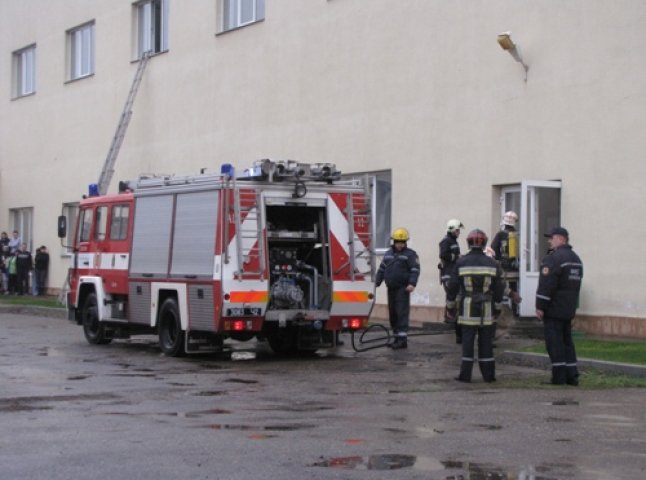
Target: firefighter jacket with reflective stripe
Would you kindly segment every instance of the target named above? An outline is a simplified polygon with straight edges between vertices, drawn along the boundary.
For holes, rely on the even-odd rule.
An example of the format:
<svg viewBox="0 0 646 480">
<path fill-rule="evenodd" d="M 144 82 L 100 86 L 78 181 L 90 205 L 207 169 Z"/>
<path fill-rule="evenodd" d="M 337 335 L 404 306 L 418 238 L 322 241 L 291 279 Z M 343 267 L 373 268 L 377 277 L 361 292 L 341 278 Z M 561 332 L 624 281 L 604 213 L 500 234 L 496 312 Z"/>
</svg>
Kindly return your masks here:
<svg viewBox="0 0 646 480">
<path fill-rule="evenodd" d="M 460 247 L 456 237 L 451 233 L 447 233 L 446 235 L 439 244 L 439 257 L 441 261 L 438 266 L 440 270 L 441 283 L 446 284 L 455 268 L 455 263 L 460 256 Z"/>
<path fill-rule="evenodd" d="M 571 245 L 567 244 L 559 247 L 550 254 L 545 256 L 542 261 L 536 296 L 536 309 L 542 310 L 546 318 L 565 320 L 571 320 L 575 316 L 583 274 L 583 266 L 579 257 L 572 249 Z"/>
<path fill-rule="evenodd" d="M 406 247 L 401 251 L 397 251 L 393 245 L 385 254 L 376 275 L 376 285 L 379 286 L 384 280 L 388 288 L 392 288 L 405 287 L 409 285 L 416 286 L 420 273 L 420 265 L 418 256 L 414 250 Z"/>
<path fill-rule="evenodd" d="M 487 256 L 480 248 L 472 248 L 468 253 L 457 260 L 455 270 L 450 278 L 448 286 L 451 294 L 456 295 L 459 303 L 458 324 L 476 326 L 493 324 L 493 316 L 500 311 L 505 285 L 502 269 L 496 260 Z"/>
</svg>

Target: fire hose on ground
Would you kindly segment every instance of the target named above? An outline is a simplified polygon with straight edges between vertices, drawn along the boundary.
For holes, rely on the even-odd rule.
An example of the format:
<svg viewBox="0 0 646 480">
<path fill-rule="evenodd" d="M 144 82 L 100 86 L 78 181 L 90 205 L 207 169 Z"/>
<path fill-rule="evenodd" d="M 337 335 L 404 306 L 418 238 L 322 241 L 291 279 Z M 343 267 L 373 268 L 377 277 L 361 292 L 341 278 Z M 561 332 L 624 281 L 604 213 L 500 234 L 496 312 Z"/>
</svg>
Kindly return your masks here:
<svg viewBox="0 0 646 480">
<path fill-rule="evenodd" d="M 379 348 L 384 348 L 389 346 L 393 343 L 391 340 L 393 336 L 388 328 L 380 324 L 374 324 L 361 331 L 360 335 L 355 340 L 355 333 L 358 334 L 359 332 L 351 331 L 351 343 L 352 347 L 355 351 L 360 353 Z M 453 330 L 452 325 L 450 329 L 446 329 L 435 331 L 425 331 L 414 333 L 408 333 L 408 337 L 417 336 L 452 334 Z M 383 335 L 375 338 L 368 338 L 377 331 L 383 331 Z"/>
</svg>

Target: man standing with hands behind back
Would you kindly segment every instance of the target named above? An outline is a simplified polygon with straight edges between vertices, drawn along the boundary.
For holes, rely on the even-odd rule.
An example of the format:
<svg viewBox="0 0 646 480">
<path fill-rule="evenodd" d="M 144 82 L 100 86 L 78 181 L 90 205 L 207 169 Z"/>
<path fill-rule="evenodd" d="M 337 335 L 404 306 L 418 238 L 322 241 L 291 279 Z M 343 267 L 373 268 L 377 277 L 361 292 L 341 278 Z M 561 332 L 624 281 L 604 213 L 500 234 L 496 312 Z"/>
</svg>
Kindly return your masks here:
<svg viewBox="0 0 646 480">
<path fill-rule="evenodd" d="M 420 273 L 420 265 L 418 256 L 415 251 L 407 247 L 407 243 L 410 237 L 408 231 L 404 228 L 396 228 L 391 235 L 392 246 L 385 254 L 376 275 L 376 286 L 379 287 L 384 280 L 387 286 L 388 298 L 389 319 L 395 338 L 394 343 L 387 345 L 392 349 L 407 349 L 407 334 L 409 326 L 410 304 L 410 295 L 415 289 Z"/>
<path fill-rule="evenodd" d="M 536 315 L 544 324 L 546 346 L 552 365 L 552 374 L 550 383 L 558 385 L 568 384 L 578 386 L 578 376 L 576 352 L 571 333 L 572 321 L 576 313 L 583 274 L 583 266 L 581 260 L 569 244 L 569 232 L 564 228 L 559 226 L 552 229 L 550 233 L 545 235 L 549 240 L 551 252 L 542 259 L 539 281 L 536 294 Z"/>
</svg>

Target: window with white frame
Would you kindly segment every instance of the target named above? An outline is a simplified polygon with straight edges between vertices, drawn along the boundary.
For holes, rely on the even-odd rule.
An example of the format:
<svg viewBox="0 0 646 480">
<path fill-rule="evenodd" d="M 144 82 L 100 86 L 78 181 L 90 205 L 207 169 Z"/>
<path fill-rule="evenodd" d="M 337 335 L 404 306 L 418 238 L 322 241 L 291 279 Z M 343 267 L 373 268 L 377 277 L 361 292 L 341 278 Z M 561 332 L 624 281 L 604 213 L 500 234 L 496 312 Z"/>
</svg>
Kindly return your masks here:
<svg viewBox="0 0 646 480">
<path fill-rule="evenodd" d="M 71 248 L 74 243 L 74 231 L 76 220 L 78 213 L 79 209 L 79 205 L 78 201 L 73 203 L 67 203 L 63 204 L 62 215 L 66 217 L 66 224 L 67 226 L 66 237 L 64 240 L 64 247 L 62 254 L 65 255 L 71 255 Z"/>
<path fill-rule="evenodd" d="M 221 26 L 221 31 L 226 31 L 240 27 L 263 20 L 265 15 L 265 0 L 220 0 Z"/>
<path fill-rule="evenodd" d="M 137 57 L 140 58 L 146 52 L 158 53 L 168 50 L 168 0 L 145 0 L 135 4 L 136 21 Z"/>
<path fill-rule="evenodd" d="M 14 97 L 19 97 L 29 95 L 35 93 L 36 89 L 35 83 L 36 79 L 35 61 L 36 57 L 36 45 L 32 45 L 13 53 L 13 65 L 14 71 L 13 80 L 14 86 L 13 91 Z"/>
<path fill-rule="evenodd" d="M 22 208 L 10 209 L 10 213 L 11 231 L 17 230 L 22 241 L 22 242 L 27 244 L 28 249 L 31 251 L 33 246 L 33 207 L 28 207 L 26 208 Z"/>
<path fill-rule="evenodd" d="M 94 21 L 67 31 L 68 67 L 68 78 L 72 80 L 88 76 L 95 73 L 95 26 Z"/>
</svg>

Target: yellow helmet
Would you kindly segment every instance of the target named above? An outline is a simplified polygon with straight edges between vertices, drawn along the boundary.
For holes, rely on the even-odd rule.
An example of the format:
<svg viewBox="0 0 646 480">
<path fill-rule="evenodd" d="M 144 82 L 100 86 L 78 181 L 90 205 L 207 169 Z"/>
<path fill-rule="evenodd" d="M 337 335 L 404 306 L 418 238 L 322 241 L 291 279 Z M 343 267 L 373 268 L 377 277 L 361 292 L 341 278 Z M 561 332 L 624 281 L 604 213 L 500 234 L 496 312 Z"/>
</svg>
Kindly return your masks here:
<svg viewBox="0 0 646 480">
<path fill-rule="evenodd" d="M 400 241 L 407 242 L 410 238 L 408 230 L 404 228 L 398 228 L 393 231 L 391 239 L 392 238 L 393 241 Z"/>
</svg>

